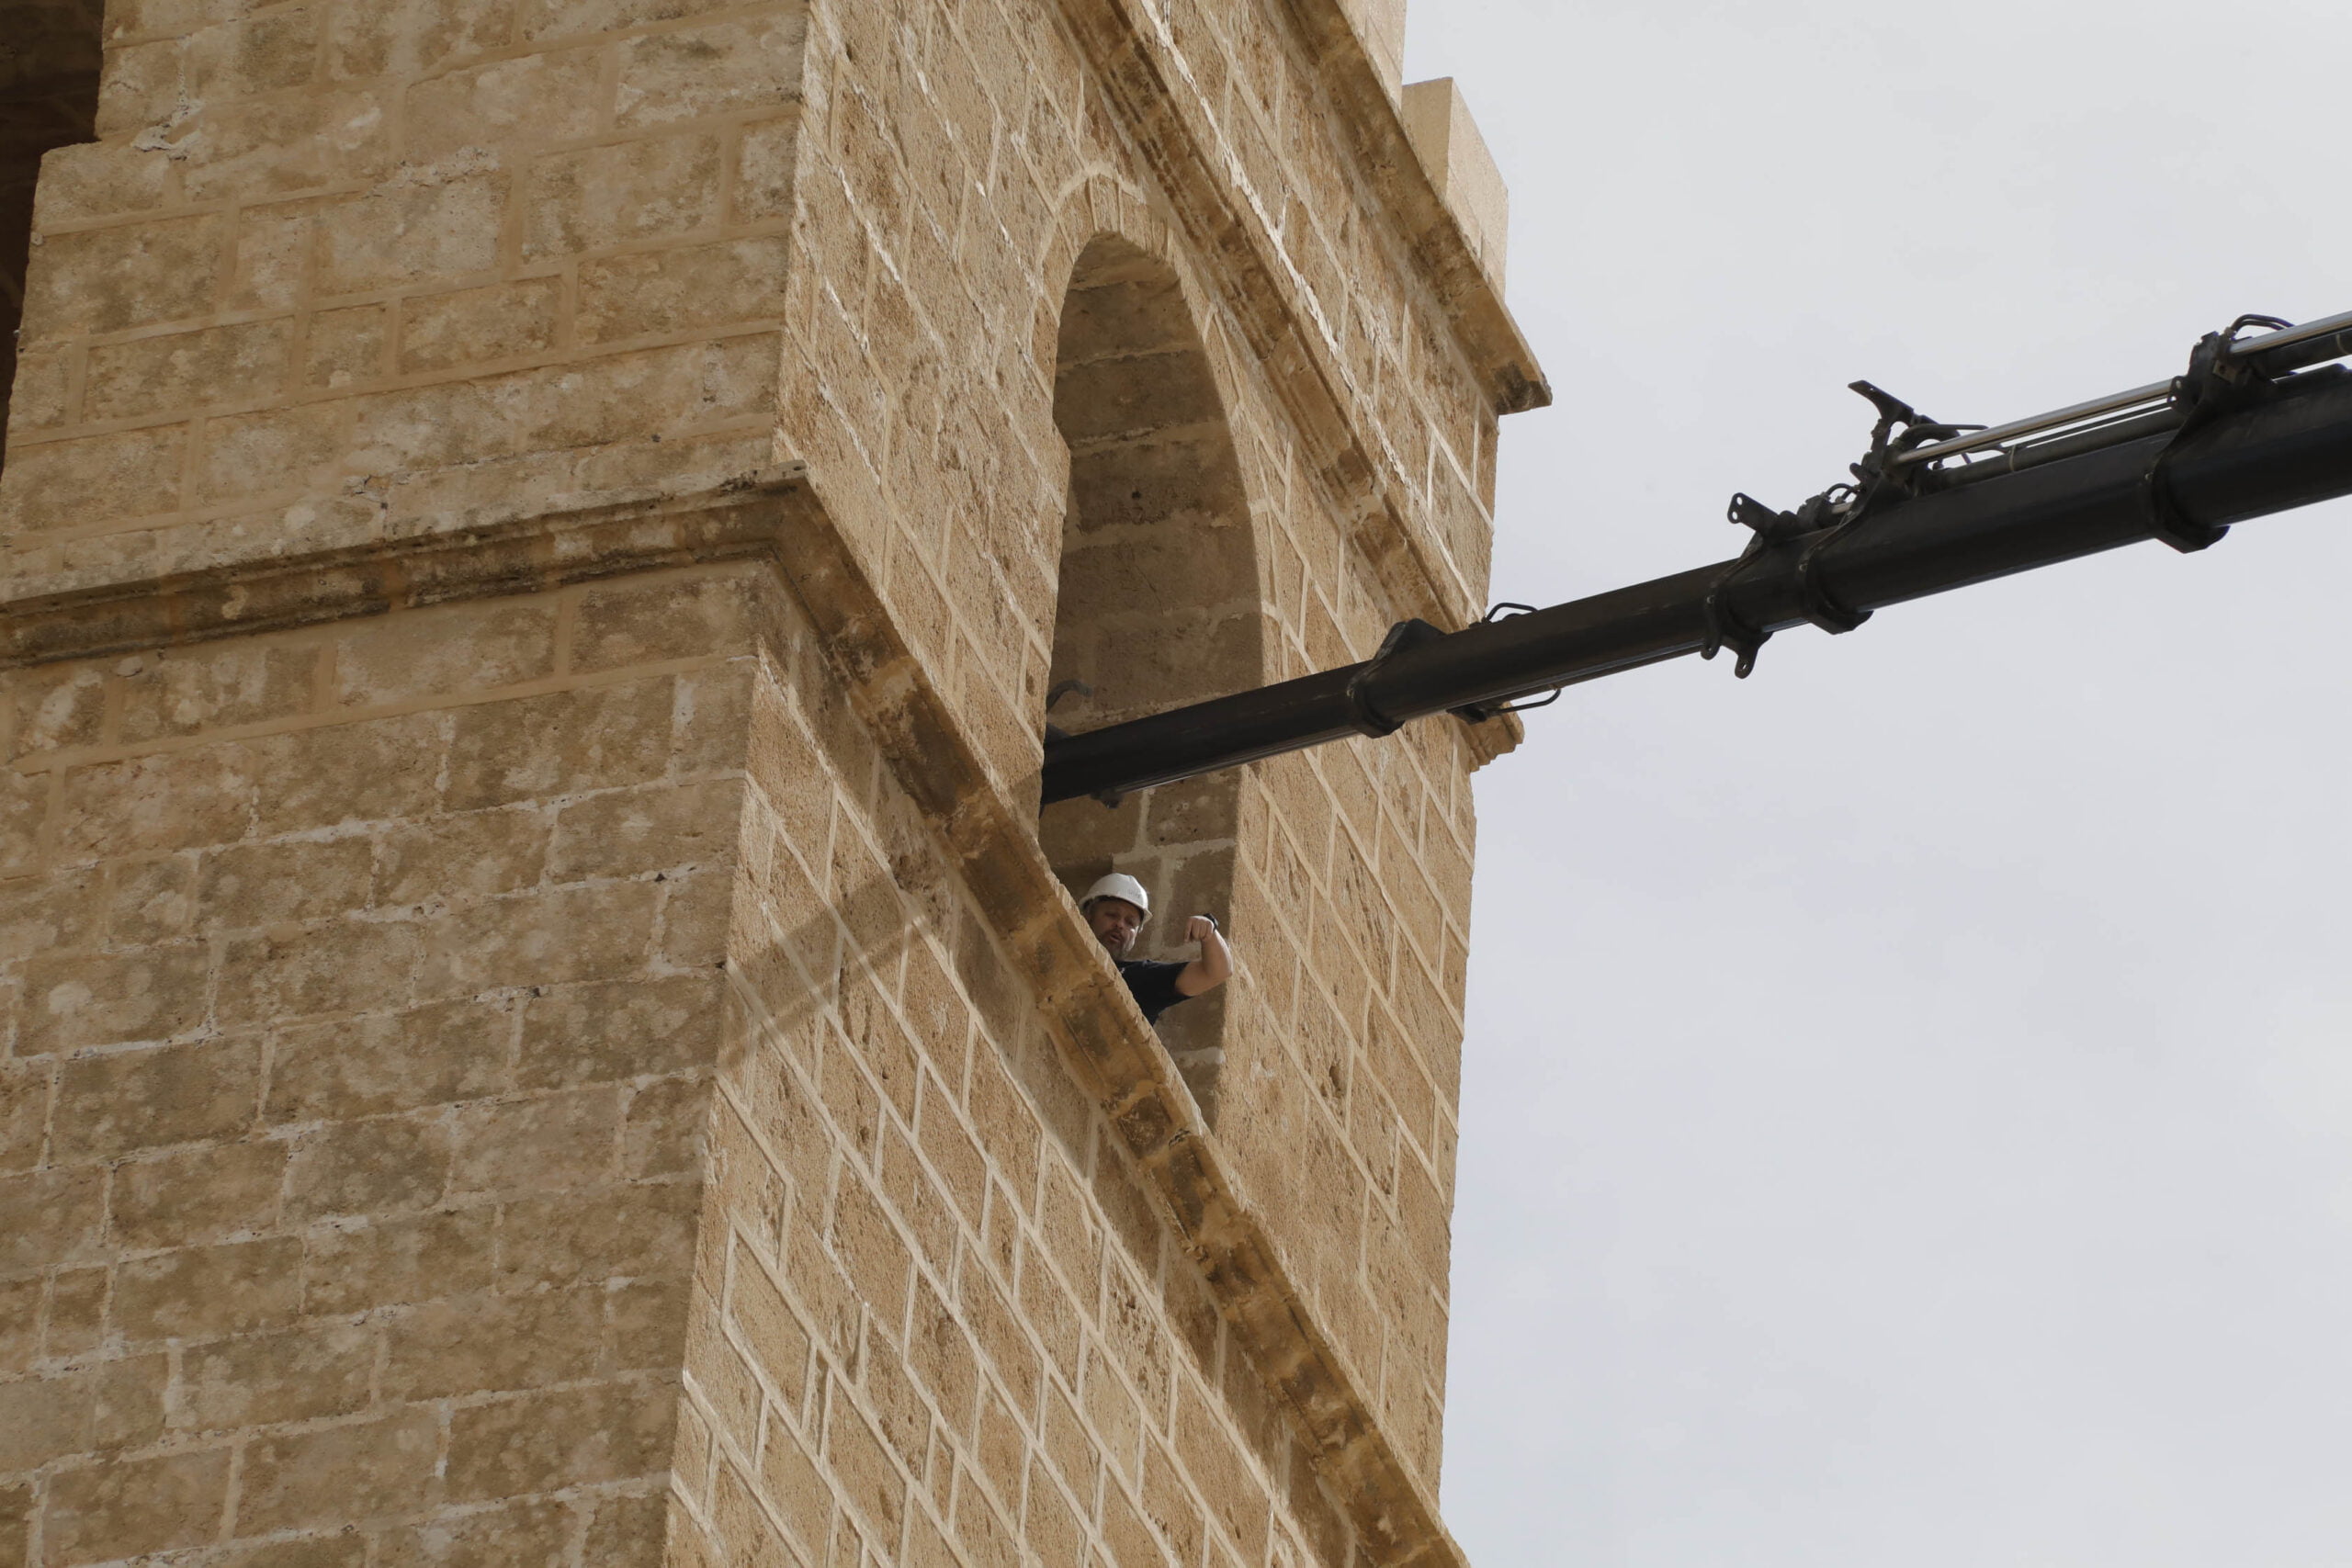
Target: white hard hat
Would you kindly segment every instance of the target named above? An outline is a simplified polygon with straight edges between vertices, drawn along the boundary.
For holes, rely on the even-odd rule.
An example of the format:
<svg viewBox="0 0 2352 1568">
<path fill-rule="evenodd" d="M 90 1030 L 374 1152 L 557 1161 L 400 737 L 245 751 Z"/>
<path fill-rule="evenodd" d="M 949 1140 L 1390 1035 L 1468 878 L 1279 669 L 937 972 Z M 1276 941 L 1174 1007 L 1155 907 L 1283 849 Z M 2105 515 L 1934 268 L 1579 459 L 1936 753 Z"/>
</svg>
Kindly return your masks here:
<svg viewBox="0 0 2352 1568">
<path fill-rule="evenodd" d="M 1148 895 L 1142 884 L 1133 876 L 1114 873 L 1101 877 L 1089 889 L 1081 904 L 1082 908 L 1102 897 L 1116 898 L 1135 906 L 1148 920 L 1150 911 Z"/>
</svg>

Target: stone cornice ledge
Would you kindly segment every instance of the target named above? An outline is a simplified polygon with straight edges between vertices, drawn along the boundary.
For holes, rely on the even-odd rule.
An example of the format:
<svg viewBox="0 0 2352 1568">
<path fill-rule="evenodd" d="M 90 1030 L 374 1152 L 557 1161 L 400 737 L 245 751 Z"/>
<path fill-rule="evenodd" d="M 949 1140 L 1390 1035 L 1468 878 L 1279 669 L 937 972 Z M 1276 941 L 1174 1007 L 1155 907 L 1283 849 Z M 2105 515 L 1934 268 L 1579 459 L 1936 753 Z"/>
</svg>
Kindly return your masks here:
<svg viewBox="0 0 2352 1568">
<path fill-rule="evenodd" d="M 1137 1014 L 1037 848 L 1028 819 L 990 776 L 949 706 L 897 632 L 893 618 L 797 463 L 695 491 L 612 496 L 563 512 L 516 514 L 464 530 L 290 559 L 243 562 L 210 572 L 0 603 L 0 664 L 22 665 L 286 629 L 425 604 L 537 591 L 575 581 L 726 558 L 772 561 L 815 625 L 828 659 L 900 785 L 916 803 L 1039 1003 L 1071 1075 L 1114 1125 L 1146 1190 L 1196 1266 L 1273 1399 L 1348 1514 L 1373 1562 L 1399 1568 L 1466 1568 L 1465 1560 L 1283 1266 L 1265 1224 L 1248 1204 L 1166 1053 Z"/>
<path fill-rule="evenodd" d="M 0 601 L 0 668 L 250 635 L 458 600 L 537 591 L 571 582 L 707 561 L 765 555 L 773 549 L 774 493 L 804 479 L 805 466 L 796 463 L 699 489 L 602 491 L 554 511 L 527 505 L 470 518 L 461 528 L 385 539 L 303 556 L 236 558 L 216 568 Z"/>
</svg>

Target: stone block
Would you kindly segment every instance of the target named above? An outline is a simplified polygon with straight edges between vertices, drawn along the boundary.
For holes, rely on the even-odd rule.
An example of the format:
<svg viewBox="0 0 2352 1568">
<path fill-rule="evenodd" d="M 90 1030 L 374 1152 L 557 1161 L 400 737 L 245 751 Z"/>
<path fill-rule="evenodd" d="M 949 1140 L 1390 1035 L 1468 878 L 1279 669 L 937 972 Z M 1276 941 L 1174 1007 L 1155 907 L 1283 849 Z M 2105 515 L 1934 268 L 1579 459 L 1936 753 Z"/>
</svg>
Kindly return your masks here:
<svg viewBox="0 0 2352 1568">
<path fill-rule="evenodd" d="M 14 1375 L 26 1372 L 41 1355 L 41 1322 L 42 1298 L 48 1282 L 42 1274 L 35 1273 L 0 1281 L 0 1373 Z"/>
<path fill-rule="evenodd" d="M 40 432 L 64 424 L 73 419 L 76 396 L 69 354 L 61 350 L 21 355 L 17 362 L 17 378 L 6 410 L 6 431 L 20 443 Z"/>
<path fill-rule="evenodd" d="M 392 169 L 390 107 L 385 98 L 370 92 L 287 95 L 211 104 L 184 125 L 150 133 L 170 136 L 184 193 L 192 201 L 259 200 L 380 179 Z"/>
<path fill-rule="evenodd" d="M 646 782 L 662 776 L 668 765 L 673 694 L 670 681 L 663 679 L 471 705 L 455 714 L 448 763 L 448 803 L 453 809 L 466 810 L 583 790 Z"/>
<path fill-rule="evenodd" d="M 717 573 L 663 574 L 587 587 L 579 600 L 572 637 L 572 668 L 583 673 L 643 663 L 738 652 L 749 645 L 758 582 L 752 575 L 739 569 Z"/>
<path fill-rule="evenodd" d="M 616 1175 L 621 1095 L 616 1089 L 607 1086 L 550 1093 L 526 1099 L 481 1101 L 458 1108 L 453 1118 L 450 1190 L 458 1194 L 511 1194 L 551 1192 L 608 1184 Z"/>
<path fill-rule="evenodd" d="M 194 470 L 194 500 L 207 503 L 305 489 L 315 490 L 334 484 L 337 462 L 344 451 L 344 409 L 333 404 L 308 404 L 209 420 Z"/>
<path fill-rule="evenodd" d="M 368 1404 L 376 1358 L 376 1332 L 366 1323 L 345 1322 L 253 1335 L 190 1348 L 184 1352 L 177 1397 L 181 1422 L 201 1432 L 351 1415 Z"/>
<path fill-rule="evenodd" d="M 561 283 L 554 278 L 537 278 L 408 299 L 403 301 L 398 362 L 402 374 L 429 372 L 544 352 L 556 344 L 561 299 Z"/>
<path fill-rule="evenodd" d="M 25 1016 L 17 1049 L 20 1055 L 41 1055 L 126 1042 L 159 1041 L 191 1032 L 205 1020 L 209 954 L 199 944 L 185 943 L 115 953 L 40 955 L 27 964 Z"/>
<path fill-rule="evenodd" d="M 367 907 L 373 875 L 373 847 L 363 839 L 286 840 L 235 844 L 208 851 L 201 859 L 196 895 L 201 927 L 212 930 L 243 930 L 328 918 Z"/>
<path fill-rule="evenodd" d="M 382 1536 L 377 1562 L 380 1568 L 562 1568 L 572 1561 L 572 1540 L 578 1532 L 578 1516 L 565 1502 L 528 1500 L 491 1508 L 446 1514 L 428 1523 L 390 1531 Z M 587 1563 L 654 1563 L 659 1556 L 658 1540 L 653 1552 L 642 1557 L 584 1557 Z"/>
<path fill-rule="evenodd" d="M 27 1171 L 41 1162 L 47 1145 L 54 1072 L 47 1063 L 0 1063 L 0 1171 Z"/>
<path fill-rule="evenodd" d="M 85 874 L 96 886 L 96 914 L 107 945 L 125 946 L 162 943 L 190 933 L 194 927 L 197 860 L 192 852 L 164 856 L 117 860 Z"/>
<path fill-rule="evenodd" d="M 220 23 L 197 31 L 187 41 L 187 71 L 192 96 L 200 101 L 222 101 L 300 86 L 310 82 L 319 59 L 318 36 L 326 4 L 296 6 L 245 19 Z"/>
<path fill-rule="evenodd" d="M 91 1380 L 85 1371 L 74 1371 L 61 1375 L 0 1382 L 0 1474 L 41 1469 L 59 1458 L 85 1451 L 90 1415 Z"/>
<path fill-rule="evenodd" d="M 306 1311 L 315 1314 L 340 1314 L 434 1300 L 486 1290 L 492 1277 L 496 1211 L 487 1207 L 334 1223 L 311 1229 L 305 1242 Z"/>
<path fill-rule="evenodd" d="M 799 1410 L 808 1385 L 809 1337 L 780 1289 L 755 1262 L 740 1254 L 729 1290 L 729 1314 L 752 1360 L 768 1382 L 781 1395 L 786 1409 Z"/>
<path fill-rule="evenodd" d="M 801 123 L 797 113 L 745 126 L 738 144 L 730 220 L 742 225 L 788 219 L 792 214 L 794 166 Z"/>
<path fill-rule="evenodd" d="M 633 242 L 676 237 L 714 227 L 719 216 L 722 164 L 718 138 L 709 134 L 682 134 L 645 139 L 544 156 L 531 164 L 525 189 L 523 255 L 529 260 L 560 257 Z"/>
<path fill-rule="evenodd" d="M 1408 136 L 1434 186 L 1455 216 L 1472 247 L 1498 291 L 1505 276 L 1508 231 L 1508 190 L 1453 78 L 1440 78 L 1410 85 L 1403 89 L 1402 110 Z"/>
<path fill-rule="evenodd" d="M 696 1174 L 704 1157 L 704 1132 L 709 1118 L 710 1083 L 705 1077 L 663 1079 L 638 1088 L 628 1096 L 622 1127 L 621 1172 L 631 1179 Z"/>
<path fill-rule="evenodd" d="M 587 1379 L 598 1371 L 605 1315 L 603 1289 L 586 1288 L 517 1296 L 453 1296 L 426 1303 L 397 1319 L 388 1330 L 383 1389 L 389 1398 L 424 1400 L 525 1390 Z"/>
<path fill-rule="evenodd" d="M 662 978 L 601 983 L 554 989 L 526 1002 L 518 1080 L 524 1087 L 548 1088 L 692 1071 L 717 1062 L 724 981 L 716 976 L 691 975 Z"/>
<path fill-rule="evenodd" d="M 599 1498 L 588 1528 L 582 1557 L 583 1562 L 621 1564 L 656 1562 L 662 1548 L 667 1517 L 667 1499 L 659 1494 L 647 1495 L 608 1495 Z"/>
<path fill-rule="evenodd" d="M 331 77 L 363 78 L 383 75 L 414 79 L 462 58 L 497 49 L 512 40 L 518 0 L 354 0 L 334 6 L 328 20 L 327 60 Z"/>
<path fill-rule="evenodd" d="M 318 288 L 328 295 L 412 285 L 490 272 L 495 265 L 510 183 L 506 173 L 473 159 L 458 156 L 439 167 L 417 167 L 340 205 L 322 223 Z"/>
<path fill-rule="evenodd" d="M 385 373 L 385 354 L 390 335 L 390 309 L 380 305 L 367 305 L 318 312 L 311 318 L 306 338 L 300 381 L 306 389 L 333 389 L 373 381 Z"/>
<path fill-rule="evenodd" d="M 605 94 L 602 90 L 599 51 L 592 48 L 520 55 L 451 72 L 412 85 L 406 96 L 409 151 L 413 157 L 435 158 L 466 146 L 487 147 L 581 139 L 595 134 L 603 126 Z"/>
<path fill-rule="evenodd" d="M 288 1182 L 288 1213 L 297 1218 L 387 1213 L 426 1207 L 437 1202 L 447 1184 L 450 1137 L 446 1125 L 415 1117 L 390 1117 L 346 1123 L 327 1123 L 308 1133 L 296 1143 Z"/>
<path fill-rule="evenodd" d="M 288 1161 L 287 1145 L 275 1142 L 250 1142 L 194 1146 L 123 1163 L 116 1168 L 110 1208 L 112 1234 L 123 1244 L 137 1249 L 207 1242 L 271 1228 L 277 1219 Z"/>
<path fill-rule="evenodd" d="M 283 390 L 288 380 L 293 322 L 280 318 L 98 345 L 89 351 L 85 396 L 85 418 L 107 420 L 241 403 L 273 396 Z"/>
<path fill-rule="evenodd" d="M 215 214 L 136 222 L 50 236 L 35 254 L 28 277 L 22 332 L 28 344 L 83 334 L 118 332 L 198 317 L 209 312 L 223 278 L 228 221 Z"/>
<path fill-rule="evenodd" d="M 784 235 L 772 235 L 588 259 L 581 264 L 578 332 L 583 344 L 717 327 L 783 313 L 788 242 Z"/>
<path fill-rule="evenodd" d="M 829 1402 L 825 1440 L 825 1461 L 847 1502 L 883 1540 L 897 1540 L 907 1502 L 907 1481 L 865 1417 L 845 1398 L 838 1394 Z M 1075 1554 L 1058 1561 L 1077 1561 Z"/>
<path fill-rule="evenodd" d="M 300 1309 L 301 1243 L 284 1236 L 181 1249 L 120 1263 L 117 1269 L 112 1317 L 118 1331 L 133 1343 L 165 1337 L 201 1338 L 277 1326 L 292 1320 Z"/>
<path fill-rule="evenodd" d="M 89 1448 L 101 1454 L 150 1446 L 165 1436 L 166 1399 L 174 1375 L 169 1356 L 158 1352 L 107 1359 L 89 1368 L 92 1393 Z"/>
<path fill-rule="evenodd" d="M 565 5 L 538 6 L 524 24 L 524 38 L 533 41 L 633 29 L 689 17 L 709 10 L 734 8 L 735 0 L 568 0 Z"/>
<path fill-rule="evenodd" d="M 432 1505 L 441 1488 L 435 1472 L 440 1438 L 438 1416 L 429 1408 L 397 1409 L 373 1420 L 297 1432 L 266 1433 L 249 1441 L 245 1449 L 234 1529 L 243 1536 L 413 1515 Z"/>
<path fill-rule="evenodd" d="M 698 1190 L 691 1184 L 638 1184 L 589 1195 L 515 1200 L 506 1205 L 503 1241 L 498 1262 L 501 1290 L 517 1291 L 617 1278 L 643 1279 L 684 1275 L 691 1262 Z"/>
<path fill-rule="evenodd" d="M 660 784 L 598 795 L 562 808 L 557 817 L 548 864 L 550 877 L 565 881 L 728 865 L 734 860 L 740 829 L 741 785 L 738 780 L 717 780 L 687 784 Z"/>
<path fill-rule="evenodd" d="M 460 1002 L 433 1005 L 391 1015 L 334 1021 L 284 1029 L 276 1035 L 266 1116 L 273 1122 L 345 1120 L 456 1102 L 499 1091 L 509 1084 L 513 1013 L 503 1004 Z"/>
<path fill-rule="evenodd" d="M 423 941 L 415 925 L 348 919 L 301 927 L 280 927 L 254 935 L 230 938 L 222 948 L 215 1008 L 217 1021 L 233 1027 L 318 1015 L 391 1009 L 406 1004 Z"/>
<path fill-rule="evenodd" d="M 451 1416 L 447 1486 L 453 1501 L 481 1500 L 646 1476 L 664 1468 L 675 1428 L 676 1386 L 635 1381 L 525 1395 L 487 1404 L 459 1406 Z"/>
<path fill-rule="evenodd" d="M 532 453 L 691 431 L 762 413 L 772 404 L 775 373 L 775 343 L 763 335 L 650 350 L 476 379 L 383 393 L 358 400 L 355 412 L 355 460 L 382 469 L 413 468 L 522 457 Z M 510 481 L 495 487 L 500 496 L 512 493 Z"/>
<path fill-rule="evenodd" d="M 798 98 L 808 28 L 806 9 L 796 6 L 774 7 L 760 15 L 689 28 L 653 33 L 628 39 L 619 47 L 616 123 L 623 128 L 651 126 L 746 109 L 772 109 Z"/>
<path fill-rule="evenodd" d="M 134 744 L 219 728 L 263 722 L 300 713 L 310 705 L 318 650 L 316 644 L 262 638 L 164 650 L 140 661 L 139 668 L 122 682 L 121 737 Z"/>
<path fill-rule="evenodd" d="M 335 668 L 335 695 L 339 702 L 355 706 L 376 705 L 504 686 L 542 677 L 553 672 L 558 608 L 535 597 L 437 608 L 418 614 L 395 614 L 363 625 L 341 640 Z"/>
<path fill-rule="evenodd" d="M 167 513 L 178 506 L 187 425 L 173 424 L 13 447 L 0 489 L 0 534 L 15 535 Z"/>
<path fill-rule="evenodd" d="M 73 769 L 63 778 L 60 846 L 68 856 L 89 857 L 169 852 L 232 841 L 244 836 L 254 806 L 255 778 L 246 758 L 232 748 L 212 748 L 153 755 Z"/>
<path fill-rule="evenodd" d="M 17 877 L 31 872 L 43 852 L 43 831 L 51 815 L 52 780 L 47 775 L 25 773 L 12 768 L 0 768 L 0 876 Z"/>
<path fill-rule="evenodd" d="M 249 204 L 240 213 L 232 243 L 224 305 L 229 309 L 243 310 L 288 310 L 300 303 L 310 280 L 311 261 L 317 247 L 317 221 L 323 204 L 314 200 L 288 200 L 269 204 Z"/>
<path fill-rule="evenodd" d="M 149 1147 L 235 1136 L 253 1125 L 259 1084 L 259 1042 L 250 1036 L 74 1058 L 59 1068 L 58 1111 L 51 1156 L 61 1163 L 113 1157 Z"/>
<path fill-rule="evenodd" d="M 34 226 L 41 230 L 146 212 L 169 204 L 171 160 L 165 152 L 119 141 L 77 143 L 53 149 L 43 156 L 35 192 Z M 23 397 L 21 379 L 16 397 Z"/>
<path fill-rule="evenodd" d="M 249 742 L 243 750 L 254 784 L 255 828 L 263 834 L 286 834 L 351 822 L 416 817 L 435 810 L 444 751 L 441 715 L 423 713 L 303 730 Z"/>
<path fill-rule="evenodd" d="M 9 707 L 13 709 L 14 731 L 11 751 L 18 758 L 97 744 L 104 732 L 106 681 L 103 671 L 87 664 L 24 671 L 14 680 Z"/>
<path fill-rule="evenodd" d="M 550 986 L 615 977 L 639 967 L 648 955 L 661 889 L 649 882 L 560 888 L 458 908 L 427 923 L 417 984 L 419 998 L 436 998 L 477 994 L 494 988 Z"/>
<path fill-rule="evenodd" d="M 380 903 L 396 906 L 492 897 L 532 886 L 542 878 L 552 822 L 546 813 L 526 809 L 494 809 L 432 818 L 419 824 L 401 824 L 388 829 L 379 841 L 379 875 L 375 895 Z"/>
<path fill-rule="evenodd" d="M 42 1515 L 45 1561 L 61 1566 L 108 1561 L 203 1544 L 218 1538 L 226 1506 L 232 1450 L 223 1446 L 63 1471 L 51 1481 L 47 1505 Z"/>
</svg>

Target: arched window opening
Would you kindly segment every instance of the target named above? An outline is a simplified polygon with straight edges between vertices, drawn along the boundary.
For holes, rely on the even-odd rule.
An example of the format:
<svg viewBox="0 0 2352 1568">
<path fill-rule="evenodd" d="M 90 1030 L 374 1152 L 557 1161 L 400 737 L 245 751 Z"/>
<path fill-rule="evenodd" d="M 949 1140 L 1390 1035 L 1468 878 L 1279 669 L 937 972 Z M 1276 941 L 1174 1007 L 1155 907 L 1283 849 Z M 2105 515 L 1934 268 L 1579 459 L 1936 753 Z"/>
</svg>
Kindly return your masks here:
<svg viewBox="0 0 2352 1568">
<path fill-rule="evenodd" d="M 0 0 L 0 36 L 9 46 L 0 52 L 0 463 L 5 461 L 5 427 L 17 368 L 17 338 L 24 303 L 36 181 L 42 155 L 57 146 L 93 140 L 102 44 L 103 0 Z"/>
<path fill-rule="evenodd" d="M 1262 605 L 1249 509 L 1231 436 L 1206 356 L 1172 269 L 1126 242 L 1099 238 L 1080 255 L 1062 311 L 1054 417 L 1071 456 L 1050 679 L 1062 693 L 1049 716 L 1075 733 L 1254 686 L 1263 681 Z M 1058 803 L 1041 817 L 1040 844 L 1074 897 L 1112 869 L 1139 878 L 1154 908 L 1135 955 L 1170 959 L 1193 956 L 1181 942 L 1186 916 L 1209 912 L 1229 927 L 1240 775 L 1230 773 L 1144 792 L 1110 809 L 1091 799 Z M 1214 1122 L 1227 988 L 1185 1002 L 1161 1016 L 1159 1033 L 1205 1114 Z"/>
</svg>

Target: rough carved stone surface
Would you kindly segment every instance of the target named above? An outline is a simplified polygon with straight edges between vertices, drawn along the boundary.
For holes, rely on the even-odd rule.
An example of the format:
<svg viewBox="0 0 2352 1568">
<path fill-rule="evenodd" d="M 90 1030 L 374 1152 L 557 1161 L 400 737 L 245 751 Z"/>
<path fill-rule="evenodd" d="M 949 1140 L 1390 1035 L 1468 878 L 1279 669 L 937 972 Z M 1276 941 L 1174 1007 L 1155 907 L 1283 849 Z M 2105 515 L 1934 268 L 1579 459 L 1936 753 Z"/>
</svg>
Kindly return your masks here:
<svg viewBox="0 0 2352 1568">
<path fill-rule="evenodd" d="M 1293 0 L 687 3 L 684 0 L 113 0 L 104 19 L 53 6 L 63 54 L 105 47 L 94 134 L 40 164 L 0 521 L 0 1563 L 390 1564 L 1455 1562 L 1435 1506 L 1472 818 L 1468 774 L 1515 732 L 1442 720 L 1102 807 L 1035 809 L 1046 686 L 1075 676 L 1095 691 L 1056 716 L 1088 725 L 1365 656 L 1401 615 L 1460 623 L 1483 602 L 1496 415 L 1542 399 L 1542 381 L 1397 112 L 1396 6 Z M 1241 973 L 1154 1038 L 1085 934 L 1062 883 L 1114 864 L 1235 933 Z"/>
</svg>

